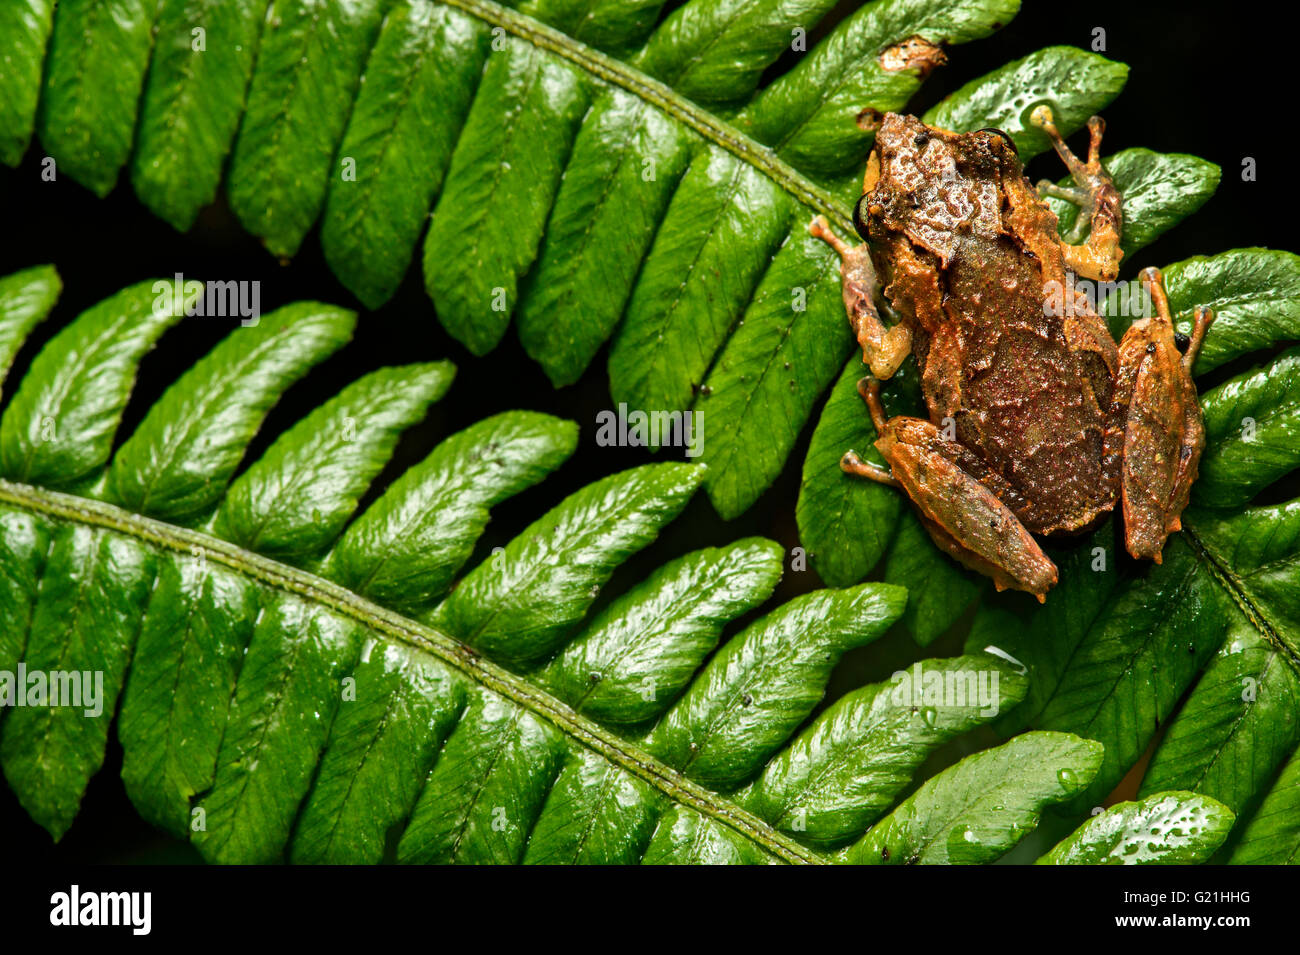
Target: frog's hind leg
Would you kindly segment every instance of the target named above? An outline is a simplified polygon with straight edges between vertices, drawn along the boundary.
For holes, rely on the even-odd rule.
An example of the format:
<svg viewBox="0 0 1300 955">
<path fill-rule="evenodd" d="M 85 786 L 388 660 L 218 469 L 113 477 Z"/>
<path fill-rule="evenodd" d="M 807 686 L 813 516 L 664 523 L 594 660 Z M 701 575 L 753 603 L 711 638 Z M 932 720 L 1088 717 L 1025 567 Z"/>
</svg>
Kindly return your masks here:
<svg viewBox="0 0 1300 955">
<path fill-rule="evenodd" d="M 911 333 L 906 327 L 899 325 L 887 328 L 881 320 L 873 300 L 878 284 L 866 244 L 851 248 L 835 234 L 824 217 L 816 216 L 811 224 L 809 233 L 830 245 L 840 255 L 843 299 L 853 332 L 863 351 L 863 359 L 877 379 L 888 379 L 893 375 L 911 350 Z"/>
<path fill-rule="evenodd" d="M 1135 557 L 1161 561 L 1163 546 L 1169 534 L 1181 529 L 1180 517 L 1198 473 L 1199 459 L 1204 446 L 1204 428 L 1191 368 L 1214 314 L 1207 308 L 1196 308 L 1193 333 L 1182 356 L 1159 270 L 1148 268 L 1140 274 L 1155 307 L 1155 315 L 1135 321 L 1123 337 L 1119 350 L 1119 366 L 1112 406 L 1112 419 L 1122 423 L 1122 496 L 1127 549 Z M 1115 440 L 1108 440 L 1109 450 L 1114 450 Z"/>
<path fill-rule="evenodd" d="M 993 491 L 1005 483 L 958 443 L 948 440 L 933 423 L 917 418 L 900 416 L 886 421 L 879 400 L 879 382 L 869 381 L 860 386 L 880 435 L 875 445 L 889 465 L 890 480 L 908 495 L 935 544 L 968 568 L 992 578 L 998 589 L 1016 589 L 1034 594 L 1041 602 L 1057 580 L 1057 569 L 1016 516 Z M 842 467 L 854 473 L 862 472 L 842 462 Z M 875 474 L 863 475 L 878 480 Z"/>
<path fill-rule="evenodd" d="M 1104 126 L 1103 119 L 1094 115 L 1088 122 L 1090 141 L 1087 162 L 1080 160 L 1069 148 L 1058 131 L 1050 108 L 1042 104 L 1032 111 L 1030 121 L 1047 135 L 1069 170 L 1077 188 L 1064 188 L 1047 181 L 1039 182 L 1040 193 L 1064 199 L 1081 206 L 1076 231 L 1086 222 L 1091 226 L 1087 241 L 1078 245 L 1079 236 L 1071 235 L 1070 240 L 1076 244 L 1063 246 L 1065 263 L 1075 274 L 1094 280 L 1113 281 L 1118 274 L 1118 266 L 1123 254 L 1120 245 L 1122 223 L 1120 194 L 1100 161 L 1100 147 Z"/>
</svg>

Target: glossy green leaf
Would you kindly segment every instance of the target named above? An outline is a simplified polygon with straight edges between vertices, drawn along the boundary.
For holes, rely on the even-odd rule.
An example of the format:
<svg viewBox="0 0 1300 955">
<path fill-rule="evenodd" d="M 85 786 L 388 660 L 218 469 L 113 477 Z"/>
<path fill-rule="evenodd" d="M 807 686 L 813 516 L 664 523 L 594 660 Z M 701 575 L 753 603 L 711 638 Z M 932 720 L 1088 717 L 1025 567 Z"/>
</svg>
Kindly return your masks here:
<svg viewBox="0 0 1300 955">
<path fill-rule="evenodd" d="M 103 197 L 111 191 L 132 147 L 139 96 L 150 59 L 156 4 L 151 0 L 61 0 L 54 17 L 38 121 L 40 140 L 59 170 Z"/>
<path fill-rule="evenodd" d="M 741 839 L 731 830 L 695 812 L 674 808 L 669 814 L 661 818 L 642 861 L 646 865 L 719 865 L 726 864 L 759 865 L 774 862 L 773 858 Z"/>
<path fill-rule="evenodd" d="M 163 0 L 160 6 L 153 55 L 140 106 L 140 117 L 131 170 L 133 187 L 144 204 L 180 231 L 190 229 L 200 209 L 214 201 L 226 159 L 238 127 L 267 9 L 265 0 Z"/>
<path fill-rule="evenodd" d="M 1207 257 L 1200 256 L 1175 263 L 1161 270 L 1180 331 L 1191 332 L 1193 310 L 1198 304 L 1213 308 L 1216 317 L 1196 363 L 1196 373 L 1202 374 L 1242 355 L 1300 338 L 1300 258 L 1290 252 L 1262 249 L 1238 249 Z"/>
<path fill-rule="evenodd" d="M 1164 548 L 1164 562 L 1144 575 L 1121 583 L 1099 608 L 1088 604 L 1071 612 L 1077 619 L 1087 608 L 1097 613 L 1088 625 L 1046 638 L 1056 645 L 1037 654 L 1024 646 L 1033 638 L 1027 631 L 1010 631 L 996 643 L 998 648 L 1031 667 L 1049 652 L 1066 661 L 1050 691 L 1050 696 L 1031 724 L 1036 728 L 1065 731 L 1097 740 L 1105 746 L 1105 758 L 1087 795 L 1097 805 L 1135 762 L 1221 644 L 1227 627 L 1226 597 L 1183 538 L 1174 537 Z M 1069 634 L 1078 639 L 1067 652 L 1060 637 Z M 1035 681 L 1051 677 L 1030 669 Z M 1064 599 L 1054 589 L 1053 598 Z"/>
<path fill-rule="evenodd" d="M 657 716 L 671 703 L 718 641 L 723 625 L 767 600 L 781 576 L 782 550 L 772 542 L 754 538 L 732 546 L 695 552 L 661 567 L 652 576 L 611 603 L 536 678 L 553 693 L 577 711 L 606 722 L 637 723 Z"/>
<path fill-rule="evenodd" d="M 493 349 L 504 334 L 518 299 L 518 282 L 534 258 L 579 123 L 588 105 L 583 76 L 561 59 L 512 38 L 502 50 L 490 56 L 451 163 L 424 247 L 424 279 L 443 327 L 477 355 Z"/>
<path fill-rule="evenodd" d="M 1176 789 L 1190 790 L 1210 796 L 1236 811 L 1243 811 L 1300 741 L 1300 679 L 1287 661 L 1244 617 L 1237 614 L 1226 640 L 1159 743 L 1144 776 L 1139 794 L 1143 796 Z"/>
<path fill-rule="evenodd" d="M 34 126 L 38 101 L 41 91 L 42 69 L 52 25 L 54 0 L 17 0 L 0 8 L 0 36 L 5 37 L 5 69 L 0 75 L 0 162 L 16 167 L 26 151 Z"/>
<path fill-rule="evenodd" d="M 12 687 L 0 687 L 7 702 L 16 705 L 20 691 L 16 678 L 17 668 L 24 656 L 46 563 L 51 547 L 51 528 L 31 515 L 5 509 L 0 512 L 0 566 L 0 597 L 9 621 L 9 625 L 0 630 L 0 671 L 15 675 Z M 0 707 L 0 725 L 9 710 Z M 0 676 L 0 683 L 9 678 Z"/>
<path fill-rule="evenodd" d="M 884 579 L 909 589 L 909 604 L 902 620 L 920 645 L 927 646 L 944 633 L 965 611 L 987 585 L 980 577 L 966 570 L 934 547 L 929 535 L 913 513 L 903 513 L 884 563 Z"/>
<path fill-rule="evenodd" d="M 1282 650 L 1293 660 L 1300 658 L 1300 593 L 1294 585 L 1300 569 L 1300 501 L 1293 500 L 1282 504 L 1245 509 L 1235 514 L 1195 511 L 1188 516 L 1204 560 L 1249 610 L 1251 622 L 1273 646 Z"/>
<path fill-rule="evenodd" d="M 594 103 L 574 142 L 572 158 L 558 191 L 536 263 L 521 288 L 517 324 L 520 340 L 528 354 L 542 365 L 555 386 L 569 385 L 579 378 L 618 323 L 638 277 L 639 269 L 689 158 L 688 144 L 694 139 L 686 128 L 634 96 L 612 89 Z"/>
<path fill-rule="evenodd" d="M 902 589 L 874 583 L 843 591 L 822 591 L 796 598 L 752 625 L 716 653 L 695 682 L 647 737 L 648 750 L 691 778 L 712 786 L 727 787 L 743 782 L 806 717 L 820 699 L 834 663 L 845 651 L 877 639 L 901 611 L 906 597 Z"/>
<path fill-rule="evenodd" d="M 806 30 L 834 6 L 833 0 L 722 0 L 682 4 L 666 19 L 637 58 L 638 67 L 672 85 L 681 95 L 700 103 L 722 103 L 743 99 L 753 92 L 764 69 L 792 44 L 796 29 Z"/>
<path fill-rule="evenodd" d="M 1051 46 L 1006 65 L 952 93 L 925 113 L 925 123 L 961 133 L 991 126 L 1010 134 L 1023 163 L 1052 147 L 1046 135 L 1028 122 L 1034 106 L 1044 103 L 1052 107 L 1056 125 L 1065 136 L 1084 126 L 1088 118 L 1104 109 L 1121 91 L 1129 74 L 1127 66 L 1072 47 Z"/>
<path fill-rule="evenodd" d="M 833 254 L 822 242 L 805 233 L 793 234 L 775 257 L 751 299 L 742 328 L 738 328 L 715 361 L 696 402 L 697 428 L 703 427 L 702 460 L 711 468 L 706 486 L 719 513 L 729 519 L 747 511 L 781 471 L 818 399 L 837 373 L 850 338 L 840 302 L 833 293 L 839 282 Z M 797 285 L 810 274 L 819 276 L 805 286 Z M 710 427 L 719 417 L 728 426 Z"/>
<path fill-rule="evenodd" d="M 208 859 L 219 862 L 272 862 L 278 858 L 279 848 L 288 840 L 299 803 L 306 794 L 342 693 L 342 680 L 352 669 L 360 649 L 356 624 L 291 597 L 282 597 L 263 610 L 243 658 L 220 745 L 212 788 L 201 797 L 202 825 L 191 838 Z"/>
<path fill-rule="evenodd" d="M 488 523 L 490 507 L 542 480 L 574 452 L 578 431 L 572 423 L 530 412 L 512 412 L 489 418 L 444 441 L 425 460 L 402 475 L 343 535 L 322 572 L 359 594 L 416 615 L 441 596 L 471 554 L 475 542 Z"/>
<path fill-rule="evenodd" d="M 912 669 L 895 673 L 889 682 L 871 685 L 842 696 L 767 765 L 760 778 L 736 796 L 739 802 L 783 831 L 805 833 L 807 841 L 832 846 L 859 835 L 887 808 L 911 780 L 925 759 L 946 740 L 979 726 L 1020 702 L 1029 682 L 1004 662 L 988 655 L 923 660 Z"/>
<path fill-rule="evenodd" d="M 205 563 L 201 551 L 192 557 L 180 556 L 159 562 L 155 586 L 135 648 L 130 679 L 124 692 L 117 730 L 124 752 L 122 778 L 128 794 L 144 818 L 180 838 L 186 838 L 194 821 L 190 801 L 211 787 L 232 693 L 258 613 L 259 593 L 249 581 Z"/>
<path fill-rule="evenodd" d="M 989 862 L 1016 845 L 1036 824 L 1043 808 L 1075 797 L 1094 778 L 1102 759 L 1102 745 L 1067 733 L 1026 733 L 999 747 L 971 755 L 923 784 L 918 790 L 845 852 L 847 861 L 857 864 L 971 864 Z"/>
<path fill-rule="evenodd" d="M 341 700 L 309 799 L 305 801 L 297 823 L 291 858 L 295 863 L 377 863 L 384 859 L 389 831 L 403 824 L 413 807 L 439 748 L 464 710 L 465 685 L 424 653 L 370 638 L 362 648 L 358 665 L 345 683 Z"/>
<path fill-rule="evenodd" d="M 522 12 L 552 25 L 577 41 L 617 55 L 634 49 L 643 42 L 655 24 L 665 0 L 523 0 L 517 5 Z"/>
<path fill-rule="evenodd" d="M 533 524 L 496 554 L 471 571 L 438 609 L 435 622 L 471 646 L 502 659 L 524 663 L 544 659 L 565 640 L 594 601 L 616 565 L 654 540 L 661 528 L 679 514 L 701 482 L 703 469 L 681 464 L 648 465 L 615 475 L 576 492 Z"/>
<path fill-rule="evenodd" d="M 1211 307 L 1216 318 L 1205 339 L 1194 369 L 1199 376 L 1235 359 L 1300 337 L 1300 258 L 1290 252 L 1257 248 L 1232 249 L 1212 256 L 1198 256 L 1168 265 L 1161 270 L 1177 328 L 1187 335 L 1192 331 L 1194 309 L 1198 306 Z M 1114 334 L 1122 334 L 1128 323 L 1125 297 L 1115 291 L 1102 302 L 1102 314 L 1107 316 Z"/>
<path fill-rule="evenodd" d="M 1230 809 L 1212 799 L 1189 792 L 1161 792 L 1141 801 L 1120 803 L 1093 817 L 1039 860 L 1039 864 L 1131 864 L 1192 864 L 1206 861 L 1224 840 L 1235 819 Z"/>
<path fill-rule="evenodd" d="M 868 372 L 856 353 L 845 366 L 822 411 L 805 458 L 796 514 L 802 543 L 808 549 L 811 562 L 823 580 L 833 586 L 848 586 L 861 580 L 879 563 L 887 548 L 904 505 L 904 497 L 889 487 L 852 477 L 840 469 L 840 459 L 848 450 L 881 467 L 885 463 L 874 448 L 875 434 L 856 383 Z"/>
<path fill-rule="evenodd" d="M 674 411 L 689 408 L 697 390 L 703 385 L 713 358 L 752 296 L 771 258 L 785 239 L 793 210 L 791 201 L 770 179 L 715 146 L 695 157 L 672 199 L 629 302 L 625 319 L 610 349 L 609 366 L 613 399 L 634 409 Z"/>
<path fill-rule="evenodd" d="M 397 849 L 397 860 L 404 863 L 442 864 L 451 863 L 475 864 L 519 862 L 527 836 L 560 770 L 565 749 L 561 735 L 551 726 L 488 692 L 479 691 L 469 704 L 455 730 L 442 747 Z"/>
<path fill-rule="evenodd" d="M 51 533 L 49 553 L 41 572 L 39 598 L 32 613 L 21 665 L 31 673 L 23 688 L 24 705 L 15 707 L 4 722 L 0 740 L 0 766 L 21 805 L 57 839 L 70 827 L 89 780 L 102 764 L 105 744 L 153 577 L 151 555 L 106 532 L 82 526 L 65 526 Z"/>
<path fill-rule="evenodd" d="M 53 307 L 62 289 L 62 282 L 52 266 L 37 266 L 0 278 L 0 384 L 2 384 L 18 351 L 34 327 L 42 321 Z"/>
<path fill-rule="evenodd" d="M 1062 578 L 1049 599 L 1034 612 L 1026 625 L 1012 609 L 1024 609 L 1010 598 L 982 603 L 966 642 L 966 652 L 987 651 L 1006 657 L 1026 668 L 1032 677 L 1026 699 L 1015 711 L 1000 718 L 1002 732 L 1012 734 L 1034 725 L 1073 661 L 1078 648 L 1115 594 L 1120 582 L 1119 557 L 1122 541 L 1117 540 L 1114 523 L 1108 523 L 1084 539 L 1079 546 L 1063 553 L 1051 553 Z"/>
<path fill-rule="evenodd" d="M 133 385 L 139 362 L 158 337 L 181 317 L 188 302 L 170 293 L 171 282 L 143 282 L 128 288 L 89 309 L 53 338 L 35 359 L 0 421 L 0 467 L 7 478 L 67 488 L 94 479 L 109 458 L 114 434 Z"/>
<path fill-rule="evenodd" d="M 1230 864 L 1259 865 L 1295 864 L 1300 861 L 1300 751 L 1296 751 L 1271 786 L 1258 810 L 1251 818 L 1229 860 Z"/>
<path fill-rule="evenodd" d="M 660 820 L 661 804 L 653 789 L 628 773 L 589 753 L 579 753 L 562 768 L 556 779 L 529 836 L 523 863 L 543 865 L 601 863 L 635 864 L 645 856 Z"/>
<path fill-rule="evenodd" d="M 920 68 L 881 58 L 887 49 L 917 36 L 938 44 L 960 44 L 985 37 L 1010 21 L 1019 10 L 1019 0 L 875 0 L 844 20 L 788 73 L 772 82 L 741 117 L 741 124 L 799 168 L 821 176 L 843 173 L 864 161 L 873 134 L 859 122 L 859 116 L 901 110 L 925 78 Z"/>
<path fill-rule="evenodd" d="M 261 43 L 247 95 L 247 103 L 230 163 L 228 188 L 231 208 L 248 230 L 263 240 L 272 255 L 292 256 L 321 210 L 329 178 L 343 175 L 341 164 L 334 164 L 335 151 L 343 135 L 366 55 L 381 20 L 386 0 L 274 0 L 266 12 Z"/>
<path fill-rule="evenodd" d="M 454 371 L 448 362 L 381 369 L 357 381 L 288 430 L 231 487 L 212 523 L 218 536 L 261 553 L 297 564 L 326 551 L 352 516 L 361 497 L 390 458 L 403 431 L 419 422 L 450 386 Z"/>
<path fill-rule="evenodd" d="M 1241 375 L 1204 395 L 1201 402 L 1205 420 L 1207 449 L 1200 470 L 1200 479 L 1194 490 L 1196 503 L 1214 507 L 1232 507 L 1248 503 L 1256 493 L 1300 464 L 1300 349 L 1290 349 L 1266 367 Z"/>
<path fill-rule="evenodd" d="M 484 24 L 432 0 L 397 3 L 388 14 L 367 62 L 361 84 L 339 151 L 340 167 L 330 178 L 321 236 L 325 257 L 342 282 L 369 307 L 378 307 L 392 295 L 406 273 L 434 198 L 445 174 L 488 51 L 489 33 Z"/>
<path fill-rule="evenodd" d="M 238 328 L 184 375 L 155 404 L 137 430 L 115 455 L 107 476 L 106 498 L 136 512 L 187 525 L 206 514 L 217 502 L 269 410 L 291 384 L 349 340 L 356 322 L 353 312 L 313 303 L 300 303 L 272 312 L 254 326 Z"/>
</svg>

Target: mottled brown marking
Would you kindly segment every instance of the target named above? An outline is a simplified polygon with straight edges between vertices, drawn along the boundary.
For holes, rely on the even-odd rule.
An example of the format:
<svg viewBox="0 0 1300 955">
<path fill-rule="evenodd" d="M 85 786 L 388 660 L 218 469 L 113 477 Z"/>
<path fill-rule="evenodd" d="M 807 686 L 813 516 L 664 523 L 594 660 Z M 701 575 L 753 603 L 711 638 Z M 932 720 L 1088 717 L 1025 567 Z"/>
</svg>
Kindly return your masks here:
<svg viewBox="0 0 1300 955">
<path fill-rule="evenodd" d="M 937 545 L 998 584 L 1043 596 L 1056 581 L 1056 569 L 1030 534 L 1080 533 L 1096 525 L 1123 498 L 1128 548 L 1133 555 L 1158 560 L 1167 534 L 1177 531 L 1205 438 L 1190 366 L 1212 316 L 1200 311 L 1188 357 L 1179 355 L 1159 275 L 1144 275 L 1157 305 L 1157 317 L 1134 323 L 1118 348 L 1086 297 L 1073 291 L 1072 276 L 1108 277 L 1119 263 L 1120 196 L 1098 158 L 1102 123 L 1094 118 L 1088 160 L 1078 160 L 1059 139 L 1049 109 L 1034 111 L 1034 122 L 1048 133 L 1073 174 L 1093 231 L 1083 246 L 1064 245 L 1057 234 L 1057 218 L 1026 179 L 1014 146 L 995 129 L 959 134 L 926 126 L 915 118 L 886 113 L 879 121 L 857 218 L 869 244 L 848 250 L 820 224 L 814 231 L 838 246 L 843 260 L 846 306 L 874 378 L 862 389 L 879 436 L 876 446 L 889 464 L 888 474 L 846 457 L 847 471 L 903 487 Z M 886 417 L 879 400 L 879 380 L 891 376 L 908 348 L 917 361 L 930 418 Z M 901 69 L 938 48 L 916 36 L 881 55 L 885 68 Z M 887 329 L 872 305 L 875 278 L 899 323 Z M 955 423 L 955 441 L 939 427 L 949 417 Z M 1058 289 L 1057 306 L 1049 306 L 1051 288 Z"/>
</svg>

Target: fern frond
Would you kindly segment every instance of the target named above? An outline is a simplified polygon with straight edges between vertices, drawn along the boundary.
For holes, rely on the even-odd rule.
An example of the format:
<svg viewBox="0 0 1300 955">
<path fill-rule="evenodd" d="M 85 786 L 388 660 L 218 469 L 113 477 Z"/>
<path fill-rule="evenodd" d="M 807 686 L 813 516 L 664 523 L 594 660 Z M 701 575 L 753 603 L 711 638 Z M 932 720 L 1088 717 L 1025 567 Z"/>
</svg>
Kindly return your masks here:
<svg viewBox="0 0 1300 955">
<path fill-rule="evenodd" d="M 94 712 L 33 695 L 30 680 L 10 681 L 0 724 L 0 767 L 21 804 L 57 838 L 67 830 L 116 724 L 127 792 L 145 819 L 192 843 L 211 861 L 615 862 L 715 860 L 818 862 L 868 829 L 907 787 L 929 753 L 1020 699 L 1028 685 L 1006 662 L 982 653 L 931 664 L 937 674 L 996 674 L 1001 691 L 937 711 L 899 702 L 890 683 L 843 698 L 804 729 L 841 654 L 878 638 L 905 608 L 906 592 L 887 583 L 812 592 L 775 607 L 729 636 L 726 627 L 767 602 L 781 574 L 781 548 L 758 538 L 679 557 L 592 614 L 614 570 L 677 516 L 701 484 L 704 468 L 666 462 L 615 474 L 574 493 L 462 576 L 491 507 L 557 469 L 575 448 L 575 426 L 534 412 L 506 412 L 448 438 L 358 514 L 356 507 L 406 430 L 446 393 L 454 373 L 446 362 L 378 370 L 362 378 L 281 434 L 258 460 L 239 466 L 266 413 L 291 383 L 348 339 L 354 316 L 331 306 L 297 302 L 234 331 L 171 385 L 114 452 L 115 434 L 144 350 L 185 312 L 186 301 L 164 310 L 144 283 L 91 308 L 50 339 L 33 361 L 0 420 L 0 672 L 103 681 Z M 9 355 L 52 304 L 58 278 L 38 268 L 0 281 L 3 347 Z M 1092 759 L 1082 742 L 1042 763 L 1087 776 Z M 1030 813 L 1069 794 L 1034 787 L 1010 798 Z M 1009 847 L 1024 833 L 1007 831 L 990 845 Z"/>
</svg>

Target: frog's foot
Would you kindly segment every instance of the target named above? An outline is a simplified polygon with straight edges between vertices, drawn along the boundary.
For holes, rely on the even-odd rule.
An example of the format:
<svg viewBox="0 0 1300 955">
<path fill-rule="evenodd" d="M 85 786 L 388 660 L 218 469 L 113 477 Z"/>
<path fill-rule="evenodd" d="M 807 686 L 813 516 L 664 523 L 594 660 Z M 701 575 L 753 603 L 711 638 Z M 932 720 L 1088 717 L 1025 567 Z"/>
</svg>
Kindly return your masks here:
<svg viewBox="0 0 1300 955">
<path fill-rule="evenodd" d="M 1122 497 L 1127 549 L 1135 557 L 1161 561 L 1163 546 L 1169 534 L 1181 530 L 1181 516 L 1198 473 L 1199 459 L 1204 446 L 1204 427 L 1196 390 L 1190 370 L 1214 315 L 1209 309 L 1197 308 L 1192 337 L 1181 355 L 1169 305 L 1158 269 L 1146 269 L 1140 274 L 1155 307 L 1155 315 L 1135 321 L 1121 340 L 1112 414 L 1123 423 Z"/>
<path fill-rule="evenodd" d="M 1081 208 L 1071 240 L 1074 244 L 1064 246 L 1063 253 L 1067 266 L 1078 275 L 1095 280 L 1111 281 L 1115 279 L 1123 253 L 1120 247 L 1121 223 L 1121 197 L 1100 159 L 1100 147 L 1104 126 L 1102 119 L 1094 115 L 1088 122 L 1090 141 L 1087 161 L 1080 160 L 1069 148 L 1056 127 L 1050 107 L 1041 104 L 1032 111 L 1029 121 L 1044 132 L 1067 167 L 1077 187 L 1071 189 L 1040 183 L 1039 192 L 1073 202 Z M 1087 242 L 1078 244 L 1083 222 L 1091 226 Z"/>
<path fill-rule="evenodd" d="M 1058 578 L 1056 567 L 1013 513 L 992 490 L 1001 480 L 986 469 L 979 459 L 956 442 L 947 440 L 933 422 L 902 416 L 890 419 L 875 446 L 889 464 L 891 475 L 908 495 L 935 544 L 970 569 L 992 578 L 998 590 L 1015 589 L 1032 593 L 1041 603 Z"/>
<path fill-rule="evenodd" d="M 862 460 L 853 450 L 849 450 L 842 457 L 840 461 L 841 470 L 848 474 L 867 479 L 892 487 L 901 489 L 902 485 L 894 478 L 888 469 Z M 888 426 L 887 416 L 880 398 L 880 380 L 872 378 L 862 378 L 857 385 L 859 393 L 866 403 L 874 425 L 878 435 L 884 434 Z"/>
<path fill-rule="evenodd" d="M 1213 322 L 1215 317 L 1213 311 L 1205 306 L 1197 306 L 1193 313 L 1194 324 L 1192 334 L 1188 339 L 1182 362 L 1185 369 L 1190 374 L 1210 326 Z M 1180 336 L 1176 334 L 1176 341 Z"/>
<path fill-rule="evenodd" d="M 911 350 L 911 332 L 903 325 L 888 327 L 884 325 L 874 304 L 874 297 L 878 284 L 867 246 L 850 247 L 833 232 L 824 216 L 816 216 L 810 226 L 810 234 L 830 245 L 840 255 L 843 299 L 852 330 L 863 352 L 863 360 L 870 368 L 873 375 L 880 379 L 887 379 L 893 375 Z"/>
<path fill-rule="evenodd" d="M 1067 248 L 1079 245 L 1084 239 L 1089 230 L 1092 201 L 1091 193 L 1079 188 L 1060 186 L 1048 179 L 1042 179 L 1037 184 L 1037 190 L 1040 196 L 1058 198 L 1079 207 L 1082 213 L 1077 215 L 1071 228 L 1064 234 L 1063 239 Z"/>
</svg>

